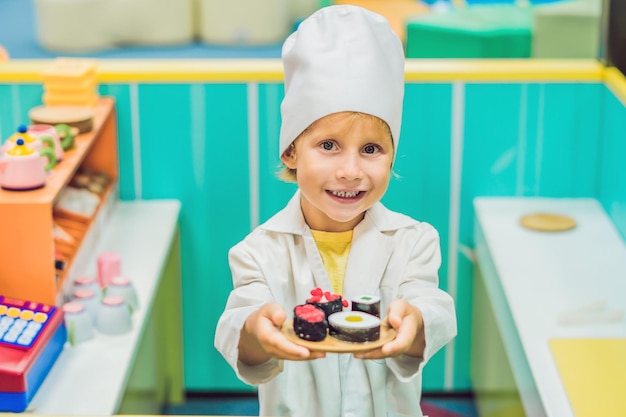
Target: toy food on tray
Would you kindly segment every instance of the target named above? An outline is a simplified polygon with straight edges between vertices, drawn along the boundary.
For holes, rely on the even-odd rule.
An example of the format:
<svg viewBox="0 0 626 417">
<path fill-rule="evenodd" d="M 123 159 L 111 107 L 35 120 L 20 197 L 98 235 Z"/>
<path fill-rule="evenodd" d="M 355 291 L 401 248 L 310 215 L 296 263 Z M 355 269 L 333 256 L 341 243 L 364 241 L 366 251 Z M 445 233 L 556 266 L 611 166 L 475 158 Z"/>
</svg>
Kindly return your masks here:
<svg viewBox="0 0 626 417">
<path fill-rule="evenodd" d="M 328 328 L 328 323 L 326 319 L 324 311 L 322 309 L 311 304 L 305 304 L 303 305 L 299 305 L 294 308 L 293 328 L 296 335 L 304 340 L 315 341 L 321 341 L 327 336 Z"/>
<path fill-rule="evenodd" d="M 344 311 L 344 307 L 348 307 L 348 302 L 342 299 L 341 295 L 325 292 L 318 288 L 311 290 L 311 296 L 305 303 L 294 308 L 294 318 L 292 324 L 287 325 L 283 331 L 292 341 L 310 348 L 332 352 L 353 352 L 378 347 L 395 337 L 395 331 L 380 320 L 380 298 L 373 295 L 363 295 L 356 298 L 351 302 L 351 310 Z M 369 344 L 374 342 L 375 346 Z"/>
<path fill-rule="evenodd" d="M 343 300 L 341 295 L 330 293 L 332 292 L 325 292 L 320 288 L 316 288 L 311 291 L 311 297 L 305 301 L 308 304 L 310 304 L 322 309 L 324 312 L 327 320 L 330 315 L 334 313 L 342 311 L 344 307 L 347 307 L 348 305 L 347 301 Z"/>
<path fill-rule="evenodd" d="M 352 300 L 352 311 L 359 311 L 373 315 L 380 318 L 380 297 L 373 295 L 362 295 Z"/>
<path fill-rule="evenodd" d="M 346 342 L 359 343 L 374 341 L 378 340 L 380 336 L 381 320 L 377 317 L 370 314 L 357 311 L 348 311 L 346 312 L 339 312 L 334 314 L 329 317 L 329 334 L 333 337 Z"/>
</svg>

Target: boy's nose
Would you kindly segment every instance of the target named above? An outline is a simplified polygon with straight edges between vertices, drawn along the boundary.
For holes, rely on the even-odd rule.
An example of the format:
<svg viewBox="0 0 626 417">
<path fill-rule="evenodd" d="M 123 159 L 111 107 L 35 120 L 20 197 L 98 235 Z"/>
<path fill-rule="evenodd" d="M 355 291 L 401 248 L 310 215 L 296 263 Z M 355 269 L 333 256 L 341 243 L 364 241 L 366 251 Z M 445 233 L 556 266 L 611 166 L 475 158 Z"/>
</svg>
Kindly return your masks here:
<svg viewBox="0 0 626 417">
<path fill-rule="evenodd" d="M 338 177 L 349 180 L 359 179 L 363 177 L 363 173 L 360 161 L 359 155 L 355 155 L 351 153 L 345 156 L 340 163 L 338 170 Z"/>
</svg>

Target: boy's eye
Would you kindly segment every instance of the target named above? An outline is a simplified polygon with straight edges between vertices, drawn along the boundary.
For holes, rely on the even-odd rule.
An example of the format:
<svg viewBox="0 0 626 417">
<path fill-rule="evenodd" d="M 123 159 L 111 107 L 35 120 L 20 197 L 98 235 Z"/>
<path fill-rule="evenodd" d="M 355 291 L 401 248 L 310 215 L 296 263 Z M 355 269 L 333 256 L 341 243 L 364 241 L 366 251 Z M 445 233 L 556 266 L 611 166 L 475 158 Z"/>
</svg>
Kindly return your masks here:
<svg viewBox="0 0 626 417">
<path fill-rule="evenodd" d="M 363 149 L 364 153 L 371 154 L 376 153 L 378 149 L 378 148 L 376 145 L 372 144 L 367 144 Z"/>
<path fill-rule="evenodd" d="M 324 150 L 328 150 L 329 151 L 333 149 L 334 147 L 334 145 L 332 141 L 323 141 L 321 145 Z"/>
</svg>

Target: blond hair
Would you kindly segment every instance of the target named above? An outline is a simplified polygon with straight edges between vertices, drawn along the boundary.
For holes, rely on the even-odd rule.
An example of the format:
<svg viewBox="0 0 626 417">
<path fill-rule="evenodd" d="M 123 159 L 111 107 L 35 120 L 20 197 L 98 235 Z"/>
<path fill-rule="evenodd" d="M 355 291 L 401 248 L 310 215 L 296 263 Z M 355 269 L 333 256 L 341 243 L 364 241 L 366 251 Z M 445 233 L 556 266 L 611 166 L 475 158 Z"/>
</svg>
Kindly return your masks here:
<svg viewBox="0 0 626 417">
<path fill-rule="evenodd" d="M 390 127 L 386 122 L 378 117 L 366 113 L 356 112 L 347 112 L 352 119 L 363 118 L 380 123 L 381 126 L 387 135 L 388 134 L 393 144 L 393 139 Z M 294 183 L 297 182 L 297 174 L 296 169 L 292 169 L 288 167 L 281 161 L 279 165 L 279 170 L 277 173 L 278 178 L 286 182 L 290 182 Z M 309 130 L 320 120 L 325 119 L 322 118 L 315 121 L 301 132 L 290 144 L 283 154 L 283 156 L 291 153 L 295 156 L 296 149 L 295 142 L 305 133 Z"/>
</svg>

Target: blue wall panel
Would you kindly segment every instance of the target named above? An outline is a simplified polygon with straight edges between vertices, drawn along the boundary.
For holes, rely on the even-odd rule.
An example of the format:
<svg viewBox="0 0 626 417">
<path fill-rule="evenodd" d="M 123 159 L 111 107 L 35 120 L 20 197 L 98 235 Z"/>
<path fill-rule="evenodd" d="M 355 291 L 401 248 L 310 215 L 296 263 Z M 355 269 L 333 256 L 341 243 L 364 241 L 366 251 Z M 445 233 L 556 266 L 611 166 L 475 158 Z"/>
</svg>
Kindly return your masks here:
<svg viewBox="0 0 626 417">
<path fill-rule="evenodd" d="M 545 84 L 544 89 L 543 100 L 537 107 L 543 110 L 542 125 L 538 130 L 543 132 L 541 136 L 541 151 L 536 154 L 541 159 L 536 161 L 536 165 L 540 171 L 537 194 L 542 196 L 559 197 L 584 197 L 593 195 L 597 181 L 598 143 L 600 131 L 599 124 L 600 86 L 596 84 Z"/>
<path fill-rule="evenodd" d="M 447 289 L 447 266 L 445 248 L 447 247 L 448 209 L 449 205 L 450 125 L 451 88 L 449 84 L 406 84 L 405 97 L 419 97 L 419 100 L 405 100 L 402 129 L 394 167 L 394 171 L 397 177 L 392 177 L 389 188 L 382 202 L 391 209 L 401 212 L 421 221 L 431 223 L 440 233 L 442 252 L 442 266 L 440 270 L 440 286 Z M 423 382 L 424 389 L 441 389 L 444 385 L 445 350 L 441 350 L 431 361 L 424 371 Z"/>
<path fill-rule="evenodd" d="M 250 221 L 248 141 L 248 116 L 244 110 L 248 101 L 246 84 L 132 84 L 101 86 L 101 93 L 115 95 L 118 112 L 121 196 L 125 199 L 177 198 L 183 203 L 180 215 L 183 283 L 184 352 L 186 360 L 185 383 L 189 390 L 250 390 L 237 380 L 226 363 L 213 349 L 214 328 L 232 286 L 227 261 L 227 250 L 249 232 Z"/>
<path fill-rule="evenodd" d="M 132 120 L 133 108 L 131 105 L 131 87 L 136 91 L 136 85 L 131 86 L 127 84 L 103 84 L 99 86 L 99 94 L 106 96 L 111 96 L 115 97 L 116 112 L 118 127 L 118 160 L 120 175 L 119 187 L 120 197 L 125 200 L 132 200 L 136 198 L 135 191 L 135 179 L 133 155 L 133 127 Z"/>
<path fill-rule="evenodd" d="M 280 104 L 284 95 L 283 83 L 277 84 L 259 84 L 258 104 L 259 134 L 259 223 L 264 222 L 286 205 L 287 202 L 296 190 L 296 185 L 279 180 L 277 174 L 280 170 L 279 145 L 280 124 L 281 126 Z"/>
<path fill-rule="evenodd" d="M 191 119 L 192 112 L 190 86 L 186 84 L 176 84 L 164 85 L 147 84 L 138 86 L 139 108 L 139 133 L 141 174 L 140 193 L 141 198 L 181 198 L 183 203 L 194 203 L 197 182 L 193 174 L 194 165 L 197 161 L 194 154 Z M 228 141 L 224 138 L 212 145 L 218 148 Z M 219 155 L 215 152 L 212 159 Z M 206 162 L 201 160 L 201 165 Z"/>
<path fill-rule="evenodd" d="M 142 193 L 143 198 L 178 198 L 182 201 L 181 223 L 183 283 L 184 350 L 186 361 L 185 378 L 187 389 L 220 389 L 243 388 L 223 359 L 215 353 L 213 346 L 214 329 L 232 286 L 227 261 L 227 250 L 249 231 L 249 180 L 247 114 L 240 109 L 246 109 L 247 97 L 246 86 L 225 84 L 205 85 L 141 85 L 139 91 L 141 134 Z"/>
<path fill-rule="evenodd" d="M 13 106 L 11 94 L 12 86 L 10 85 L 4 85 L 0 84 L 0 142 L 2 142 L 14 132 L 16 127 L 16 122 L 13 117 Z M 17 122 L 18 126 L 19 122 Z"/>
<path fill-rule="evenodd" d="M 624 166 L 626 159 L 626 108 L 624 103 L 614 96 L 606 87 L 602 92 L 602 105 L 601 110 L 604 116 L 602 126 L 603 133 L 601 147 L 601 158 L 599 164 L 600 171 L 599 194 L 599 199 L 622 235 L 626 240 L 626 170 Z"/>
<path fill-rule="evenodd" d="M 463 149 L 462 197 L 462 213 L 469 209 L 468 223 L 464 225 L 464 242 L 469 243 L 473 224 L 472 199 L 479 195 L 513 195 L 515 191 L 517 167 L 516 161 L 518 150 L 518 142 L 520 118 L 522 85 L 516 84 L 470 84 L 466 86 L 465 103 L 465 123 Z"/>
<path fill-rule="evenodd" d="M 459 355 L 463 355 L 463 361 L 457 365 L 457 386 L 467 387 L 471 386 L 469 379 L 469 362 L 471 331 L 471 308 L 472 280 L 474 264 L 473 249 L 473 229 L 474 215 L 472 202 L 476 196 L 485 195 L 502 196 L 515 195 L 518 167 L 517 163 L 520 128 L 525 122 L 524 113 L 524 86 L 519 84 L 469 84 L 465 86 L 464 103 L 464 127 L 462 137 L 462 172 L 459 205 L 460 217 L 458 226 L 457 271 L 457 289 L 458 295 L 457 310 L 459 333 L 456 342 Z"/>
<path fill-rule="evenodd" d="M 205 102 L 206 132 L 206 146 L 202 160 L 206 163 L 205 182 L 200 192 L 203 203 L 199 201 L 186 226 L 197 230 L 199 242 L 189 256 L 195 256 L 197 265 L 192 282 L 185 283 L 195 314 L 188 316 L 186 339 L 192 341 L 185 347 L 192 350 L 191 358 L 205 357 L 209 365 L 208 370 L 193 363 L 186 367 L 188 387 L 202 389 L 250 389 L 238 380 L 231 369 L 213 347 L 214 331 L 219 317 L 225 305 L 228 294 L 232 288 L 231 276 L 227 261 L 227 251 L 250 231 L 249 164 L 247 155 L 248 141 L 248 114 L 238 109 L 246 109 L 248 99 L 246 84 L 216 84 L 206 86 Z M 206 232 L 196 228 L 196 221 L 206 217 Z M 193 329 L 188 325 L 194 323 Z"/>
<path fill-rule="evenodd" d="M 41 84 L 18 84 L 4 85 L 0 84 L 0 137 L 2 142 L 16 131 L 17 127 L 21 124 L 29 124 L 28 111 L 35 106 L 41 105 L 42 101 L 43 88 Z"/>
</svg>

